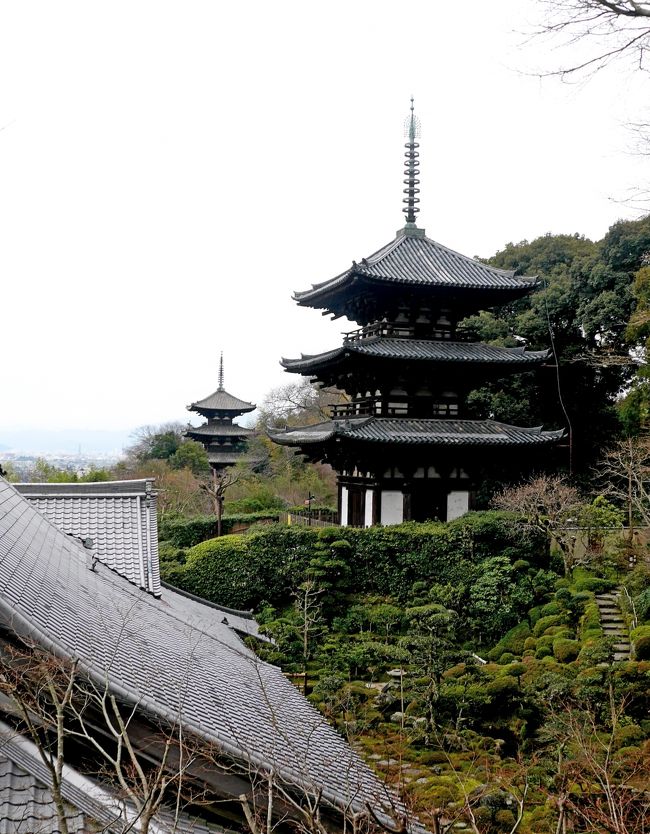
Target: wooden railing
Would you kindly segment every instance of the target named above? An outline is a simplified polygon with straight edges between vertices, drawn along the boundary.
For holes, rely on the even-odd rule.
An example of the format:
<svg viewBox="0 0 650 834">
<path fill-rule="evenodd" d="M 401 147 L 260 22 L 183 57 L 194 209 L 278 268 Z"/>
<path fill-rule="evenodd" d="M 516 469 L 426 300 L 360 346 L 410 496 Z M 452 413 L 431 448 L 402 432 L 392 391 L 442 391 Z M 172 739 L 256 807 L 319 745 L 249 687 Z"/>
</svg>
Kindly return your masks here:
<svg viewBox="0 0 650 834">
<path fill-rule="evenodd" d="M 336 526 L 339 526 L 338 516 L 335 512 L 315 511 L 310 515 L 307 511 L 301 511 L 299 512 L 288 512 L 280 514 L 280 523 L 284 523 L 288 526 L 307 526 L 320 528 Z"/>
</svg>

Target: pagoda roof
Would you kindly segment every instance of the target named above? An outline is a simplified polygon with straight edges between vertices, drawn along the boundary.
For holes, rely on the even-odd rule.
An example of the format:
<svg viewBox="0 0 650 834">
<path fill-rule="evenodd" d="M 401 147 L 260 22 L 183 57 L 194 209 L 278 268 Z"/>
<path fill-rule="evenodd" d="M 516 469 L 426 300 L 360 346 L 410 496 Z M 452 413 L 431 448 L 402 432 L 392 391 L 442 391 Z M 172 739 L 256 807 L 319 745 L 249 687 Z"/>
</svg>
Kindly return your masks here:
<svg viewBox="0 0 650 834">
<path fill-rule="evenodd" d="M 208 450 L 207 453 L 209 463 L 214 464 L 228 465 L 237 463 L 241 460 L 246 460 L 251 462 L 255 462 L 255 460 L 248 457 L 245 451 L 238 452 L 232 451 L 212 451 Z"/>
<path fill-rule="evenodd" d="M 214 437 L 225 436 L 232 436 L 239 437 L 248 436 L 254 433 L 254 429 L 240 426 L 235 424 L 229 423 L 222 424 L 218 423 L 208 423 L 197 427 L 189 426 L 184 432 L 186 436 Z"/>
<path fill-rule="evenodd" d="M 532 365 L 540 363 L 548 358 L 550 351 L 526 351 L 524 347 L 506 348 L 492 346 L 476 342 L 458 342 L 382 337 L 374 337 L 349 342 L 334 350 L 314 355 L 303 355 L 298 359 L 282 359 L 281 363 L 288 372 L 307 373 L 321 366 L 329 364 L 349 354 L 371 357 L 417 361 L 432 361 L 446 363 L 499 364 L 508 365 Z"/>
<path fill-rule="evenodd" d="M 287 446 L 302 446 L 326 443 L 334 438 L 341 438 L 368 443 L 387 443 L 403 445 L 464 446 L 531 446 L 555 443 L 564 436 L 564 430 L 543 431 L 542 427 L 522 428 L 490 420 L 458 420 L 374 417 L 370 416 L 333 420 L 314 425 L 290 429 L 268 429 L 269 435 L 274 442 Z"/>
<path fill-rule="evenodd" d="M 230 394 L 222 388 L 219 388 L 207 397 L 188 406 L 188 410 L 223 411 L 228 411 L 239 414 L 252 411 L 256 408 L 255 404 L 240 399 Z"/>
<path fill-rule="evenodd" d="M 312 286 L 310 290 L 294 293 L 294 300 L 302 306 L 327 307 L 328 298 L 346 289 L 359 279 L 366 278 L 380 285 L 396 284 L 429 287 L 507 291 L 522 294 L 537 286 L 536 277 L 516 276 L 514 270 L 504 270 L 493 267 L 454 251 L 427 237 L 423 230 L 406 228 L 399 232 L 394 240 L 358 263 L 354 261 L 350 268 L 330 280 Z"/>
</svg>

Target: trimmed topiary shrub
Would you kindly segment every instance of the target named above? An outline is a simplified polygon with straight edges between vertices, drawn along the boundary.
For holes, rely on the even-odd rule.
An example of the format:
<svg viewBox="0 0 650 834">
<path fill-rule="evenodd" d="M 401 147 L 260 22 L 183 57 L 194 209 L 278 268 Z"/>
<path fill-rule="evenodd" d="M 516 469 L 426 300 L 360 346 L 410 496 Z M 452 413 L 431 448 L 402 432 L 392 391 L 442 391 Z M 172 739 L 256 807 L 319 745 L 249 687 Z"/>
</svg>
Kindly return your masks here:
<svg viewBox="0 0 650 834">
<path fill-rule="evenodd" d="M 615 589 L 616 585 L 615 581 L 605 579 L 597 577 L 585 577 L 577 580 L 574 584 L 575 590 L 581 592 L 586 591 L 590 591 L 594 593 L 604 593 Z"/>
<path fill-rule="evenodd" d="M 521 655 L 524 650 L 524 645 L 526 640 L 530 635 L 530 628 L 527 621 L 523 621 L 508 631 L 492 650 L 488 654 L 489 659 L 495 661 L 499 661 L 504 652 L 514 655 Z"/>
<path fill-rule="evenodd" d="M 557 601 L 553 601 L 548 603 L 541 608 L 541 616 L 544 617 L 562 614 L 564 609 Z"/>
<path fill-rule="evenodd" d="M 537 637 L 543 635 L 547 628 L 564 624 L 564 617 L 561 615 L 551 615 L 542 617 L 536 622 L 533 631 L 533 635 Z"/>
<path fill-rule="evenodd" d="M 494 698 L 513 696 L 519 692 L 519 685 L 516 677 L 508 675 L 502 675 L 489 682 L 485 688 L 488 695 Z"/>
<path fill-rule="evenodd" d="M 646 637 L 642 637 L 634 641 L 634 655 L 637 660 L 650 660 L 650 636 Z"/>
<path fill-rule="evenodd" d="M 580 650 L 580 642 L 576 640 L 572 640 L 564 638 L 557 638 L 553 644 L 553 654 L 558 662 L 565 663 L 571 662 L 577 658 Z"/>
</svg>

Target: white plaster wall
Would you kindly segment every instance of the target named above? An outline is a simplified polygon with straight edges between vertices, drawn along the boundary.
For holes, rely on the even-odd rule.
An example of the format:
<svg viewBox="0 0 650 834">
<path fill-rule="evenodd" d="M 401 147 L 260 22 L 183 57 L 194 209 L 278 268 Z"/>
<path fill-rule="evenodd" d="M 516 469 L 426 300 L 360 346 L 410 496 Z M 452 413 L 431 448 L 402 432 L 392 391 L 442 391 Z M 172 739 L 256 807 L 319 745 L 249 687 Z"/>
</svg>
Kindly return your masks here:
<svg viewBox="0 0 650 834">
<path fill-rule="evenodd" d="M 365 496 L 365 509 L 364 526 L 368 527 L 372 526 L 373 520 L 373 507 L 374 491 L 371 489 L 367 489 Z"/>
<path fill-rule="evenodd" d="M 381 521 L 382 525 L 396 524 L 403 522 L 403 493 L 400 491 L 381 491 Z"/>
<path fill-rule="evenodd" d="M 340 524 L 342 526 L 348 526 L 348 491 L 347 487 L 342 487 L 341 491 Z"/>
<path fill-rule="evenodd" d="M 450 521 L 463 515 L 469 511 L 469 491 L 453 491 L 448 494 L 447 501 L 447 520 Z"/>
</svg>

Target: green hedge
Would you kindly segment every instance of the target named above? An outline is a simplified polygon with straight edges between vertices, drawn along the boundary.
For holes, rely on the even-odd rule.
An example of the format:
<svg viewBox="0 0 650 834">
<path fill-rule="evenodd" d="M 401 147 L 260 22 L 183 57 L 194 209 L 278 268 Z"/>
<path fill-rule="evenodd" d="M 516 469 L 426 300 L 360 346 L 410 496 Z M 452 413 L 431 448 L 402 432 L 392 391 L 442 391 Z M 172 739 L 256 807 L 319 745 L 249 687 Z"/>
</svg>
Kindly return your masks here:
<svg viewBox="0 0 650 834">
<path fill-rule="evenodd" d="M 189 548 L 211 539 L 217 535 L 217 520 L 215 516 L 208 516 L 189 519 L 162 519 L 159 528 L 159 537 L 161 541 L 165 541 L 182 548 Z M 223 515 L 222 520 L 222 534 L 228 534 L 238 524 L 253 524 L 258 521 L 278 522 L 279 511 L 273 510 L 252 513 Z"/>
<path fill-rule="evenodd" d="M 289 593 L 303 581 L 306 568 L 318 551 L 317 544 L 324 539 L 330 543 L 343 538 L 350 544 L 350 563 L 354 567 L 348 592 L 382 594 L 405 600 L 416 580 L 429 584 L 465 582 L 480 561 L 496 554 L 509 554 L 513 561 L 523 556 L 532 564 L 542 564 L 546 556 L 545 544 L 541 537 L 522 537 L 520 529 L 506 513 L 486 512 L 471 514 L 448 524 L 438 523 L 424 524 L 408 523 L 391 527 L 315 529 L 275 525 L 242 538 L 234 536 L 206 541 L 187 552 L 187 562 L 175 579 L 186 589 L 220 603 L 238 607 L 249 607 L 263 600 L 275 605 L 286 602 Z M 181 533 L 184 528 L 177 526 L 176 542 L 185 541 Z M 249 578 L 244 583 L 240 581 L 241 574 Z M 233 553 L 229 555 L 230 541 Z"/>
</svg>

